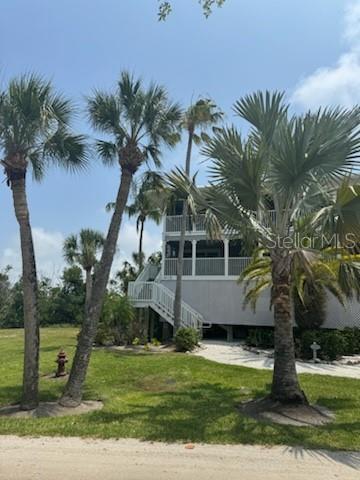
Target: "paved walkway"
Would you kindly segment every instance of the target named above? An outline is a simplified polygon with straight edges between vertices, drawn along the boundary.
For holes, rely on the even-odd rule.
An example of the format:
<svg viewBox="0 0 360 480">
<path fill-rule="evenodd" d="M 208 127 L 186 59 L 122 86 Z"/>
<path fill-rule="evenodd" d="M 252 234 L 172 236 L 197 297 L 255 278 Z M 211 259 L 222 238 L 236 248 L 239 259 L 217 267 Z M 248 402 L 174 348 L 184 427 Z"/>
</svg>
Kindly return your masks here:
<svg viewBox="0 0 360 480">
<path fill-rule="evenodd" d="M 0 436 L 0 480 L 182 480 L 303 480 L 358 480 L 360 476 L 360 453 L 316 451 L 299 448 L 277 447 L 214 445 L 195 445 L 193 449 L 186 449 L 184 445 L 142 442 L 135 440 L 101 440 L 70 438 L 22 438 L 11 436 Z"/>
<path fill-rule="evenodd" d="M 237 343 L 230 343 L 219 341 L 203 341 L 200 349 L 194 354 L 216 362 L 234 365 L 238 365 L 261 369 L 273 369 L 273 359 L 270 358 L 263 354 L 258 354 L 245 350 L 242 346 Z M 355 378 L 360 379 L 360 365 L 352 366 L 321 363 L 316 364 L 297 361 L 297 369 L 298 373 L 306 373 L 328 375 Z"/>
</svg>

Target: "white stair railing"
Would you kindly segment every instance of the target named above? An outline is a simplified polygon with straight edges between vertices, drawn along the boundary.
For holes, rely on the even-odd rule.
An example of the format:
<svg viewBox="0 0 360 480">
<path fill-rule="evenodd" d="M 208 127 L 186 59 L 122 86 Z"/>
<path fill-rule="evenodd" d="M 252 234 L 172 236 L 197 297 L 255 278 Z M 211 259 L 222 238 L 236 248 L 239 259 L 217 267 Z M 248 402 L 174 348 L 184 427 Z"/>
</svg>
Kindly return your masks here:
<svg viewBox="0 0 360 480">
<path fill-rule="evenodd" d="M 166 320 L 173 325 L 174 323 L 174 316 L 173 312 L 174 308 L 174 302 L 175 296 L 173 292 L 162 284 L 155 282 L 130 282 L 129 287 L 128 294 L 135 307 L 143 307 L 150 306 L 155 310 Z M 204 322 L 203 316 L 196 311 L 186 303 L 182 301 L 181 312 L 181 326 L 190 327 L 197 329 L 201 329 Z"/>
<path fill-rule="evenodd" d="M 158 274 L 160 270 L 160 267 L 156 265 L 151 264 L 147 263 L 135 281 L 136 282 L 145 282 L 154 280 Z"/>
</svg>

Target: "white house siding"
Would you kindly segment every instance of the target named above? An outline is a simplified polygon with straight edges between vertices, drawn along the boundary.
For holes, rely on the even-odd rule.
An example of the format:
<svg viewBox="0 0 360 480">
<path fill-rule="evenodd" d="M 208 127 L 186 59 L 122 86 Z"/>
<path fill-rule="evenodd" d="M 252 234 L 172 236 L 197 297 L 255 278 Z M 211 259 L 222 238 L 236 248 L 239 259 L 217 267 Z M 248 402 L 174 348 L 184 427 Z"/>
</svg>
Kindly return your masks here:
<svg viewBox="0 0 360 480">
<path fill-rule="evenodd" d="M 184 280 L 182 289 L 183 295 L 183 300 L 200 313 L 206 322 L 225 325 L 255 325 L 270 326 L 273 324 L 272 317 L 272 313 L 269 309 L 269 293 L 262 295 L 257 304 L 256 314 L 255 315 L 249 307 L 245 311 L 242 307 L 243 298 L 242 289 L 234 280 L 192 280 Z M 175 280 L 162 280 L 161 282 L 168 288 L 175 292 Z"/>
<path fill-rule="evenodd" d="M 273 313 L 269 309 L 269 304 L 270 300 L 269 291 L 263 293 L 257 302 L 256 313 L 254 314 L 249 306 L 243 310 L 243 289 L 233 280 L 215 280 L 183 280 L 183 300 L 200 313 L 206 322 L 225 325 L 273 326 Z M 323 327 L 326 328 L 341 328 L 355 326 L 360 327 L 360 304 L 356 302 L 349 303 L 345 310 L 334 297 L 329 297 L 327 309 L 327 319 Z M 170 290 L 175 291 L 175 280 L 165 280 L 160 281 Z"/>
<path fill-rule="evenodd" d="M 327 309 L 327 317 L 326 321 L 323 326 L 325 328 L 335 328 L 342 329 L 346 327 L 360 327 L 360 303 L 355 301 L 351 302 L 347 302 L 345 309 L 333 296 L 329 296 L 328 300 Z"/>
</svg>

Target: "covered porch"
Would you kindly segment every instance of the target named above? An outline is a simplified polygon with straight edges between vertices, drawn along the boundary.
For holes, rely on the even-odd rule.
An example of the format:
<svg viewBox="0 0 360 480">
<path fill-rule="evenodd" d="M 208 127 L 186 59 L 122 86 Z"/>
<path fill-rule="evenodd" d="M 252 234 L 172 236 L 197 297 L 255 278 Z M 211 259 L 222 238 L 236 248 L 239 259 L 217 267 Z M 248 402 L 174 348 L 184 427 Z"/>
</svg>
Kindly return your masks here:
<svg viewBox="0 0 360 480">
<path fill-rule="evenodd" d="M 246 255 L 244 248 L 243 243 L 240 239 L 208 240 L 193 239 L 185 241 L 184 254 L 183 276 L 192 278 L 197 277 L 204 279 L 204 277 L 237 277 L 250 262 L 250 257 Z M 177 274 L 177 261 L 179 246 L 179 240 L 166 240 L 164 251 L 163 274 L 164 277 L 175 277 Z"/>
</svg>

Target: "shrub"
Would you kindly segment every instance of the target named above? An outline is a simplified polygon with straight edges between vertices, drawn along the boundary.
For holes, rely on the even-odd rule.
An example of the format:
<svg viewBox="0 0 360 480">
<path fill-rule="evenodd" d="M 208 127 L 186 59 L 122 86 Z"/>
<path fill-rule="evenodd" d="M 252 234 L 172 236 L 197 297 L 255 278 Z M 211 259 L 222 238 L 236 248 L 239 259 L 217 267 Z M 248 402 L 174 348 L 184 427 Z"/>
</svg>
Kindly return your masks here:
<svg viewBox="0 0 360 480">
<path fill-rule="evenodd" d="M 128 297 L 119 294 L 115 292 L 110 292 L 106 296 L 96 336 L 96 343 L 103 345 L 105 344 L 114 343 L 118 345 L 131 343 L 133 339 L 132 332 L 132 326 L 135 316 L 134 310 L 129 301 Z"/>
<path fill-rule="evenodd" d="M 151 344 L 156 347 L 159 347 L 161 344 L 161 342 L 155 337 L 154 336 L 151 340 Z"/>
<path fill-rule="evenodd" d="M 295 322 L 300 329 L 316 329 L 322 326 L 326 319 L 326 294 L 324 289 L 314 287 L 310 284 L 307 284 L 304 294 L 304 301 L 303 303 L 296 291 L 294 291 L 293 298 Z"/>
<path fill-rule="evenodd" d="M 95 340 L 95 344 L 100 346 L 113 345 L 115 342 L 115 338 L 113 333 L 111 329 L 103 322 L 99 322 L 96 334 Z"/>
<path fill-rule="evenodd" d="M 182 327 L 178 329 L 178 330 L 175 336 L 175 342 L 176 350 L 182 352 L 193 351 L 199 342 L 199 334 L 197 330 L 193 328 L 188 328 Z"/>
<path fill-rule="evenodd" d="M 360 328 L 355 327 L 351 328 L 350 329 L 349 327 L 344 329 L 342 333 L 345 337 L 346 338 L 347 346 L 345 354 L 346 355 L 360 354 Z"/>
<path fill-rule="evenodd" d="M 326 360 L 335 360 L 346 353 L 347 349 L 347 343 L 345 335 L 340 331 L 327 331 L 322 334 L 320 340 L 320 344 L 322 351 L 322 357 Z"/>
<path fill-rule="evenodd" d="M 261 328 L 250 329 L 248 333 L 246 340 L 246 344 L 250 346 L 264 348 L 274 348 L 274 328 L 263 328 L 259 327 Z"/>
<path fill-rule="evenodd" d="M 321 348 L 318 352 L 319 358 L 326 360 L 335 360 L 349 351 L 349 343 L 346 332 L 335 330 L 309 330 L 301 333 L 300 340 L 300 347 L 301 357 L 307 359 L 313 358 L 312 357 L 311 343 L 315 342 L 319 344 Z"/>
</svg>

